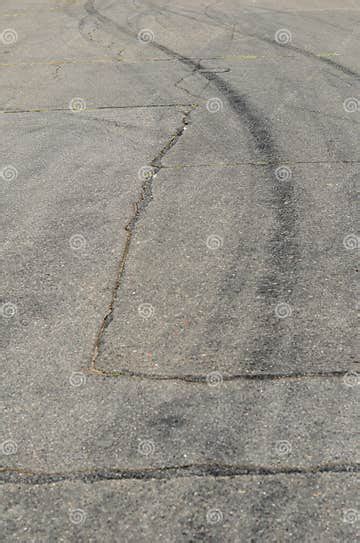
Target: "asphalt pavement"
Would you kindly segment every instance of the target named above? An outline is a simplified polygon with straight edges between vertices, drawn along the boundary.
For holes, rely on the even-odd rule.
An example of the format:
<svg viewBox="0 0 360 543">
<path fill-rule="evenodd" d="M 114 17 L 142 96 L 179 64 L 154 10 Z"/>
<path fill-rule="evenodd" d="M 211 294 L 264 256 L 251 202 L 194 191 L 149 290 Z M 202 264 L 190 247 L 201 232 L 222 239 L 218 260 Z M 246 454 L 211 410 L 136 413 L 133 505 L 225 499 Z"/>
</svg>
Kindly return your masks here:
<svg viewBox="0 0 360 543">
<path fill-rule="evenodd" d="M 0 314 L 1 367 L 0 478 L 0 524 L 2 541 L 37 542 L 157 541 L 162 542 L 360 542 L 359 313 L 360 63 L 360 4 L 354 0 L 226 0 L 210 3 L 206 0 L 2 0 L 0 10 L 1 241 Z"/>
</svg>

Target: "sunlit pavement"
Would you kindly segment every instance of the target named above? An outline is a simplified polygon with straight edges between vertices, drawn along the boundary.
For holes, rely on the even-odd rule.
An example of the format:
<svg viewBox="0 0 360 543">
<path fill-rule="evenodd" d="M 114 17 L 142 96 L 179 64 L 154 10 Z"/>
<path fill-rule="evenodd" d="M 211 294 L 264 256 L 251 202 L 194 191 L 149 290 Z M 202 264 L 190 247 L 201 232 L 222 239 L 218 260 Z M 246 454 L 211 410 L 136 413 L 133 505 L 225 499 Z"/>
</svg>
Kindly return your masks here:
<svg viewBox="0 0 360 543">
<path fill-rule="evenodd" d="M 355 323 L 359 305 L 358 256 L 360 243 L 358 203 L 360 176 L 360 60 L 358 55 L 360 7 L 355 1 L 226 0 L 209 5 L 205 0 L 148 1 L 111 0 L 3 0 L 0 7 L 1 151 L 0 169 L 2 253 L 0 315 L 2 359 L 0 444 L 1 532 L 3 541 L 230 541 L 360 541 L 359 466 L 359 343 Z"/>
</svg>

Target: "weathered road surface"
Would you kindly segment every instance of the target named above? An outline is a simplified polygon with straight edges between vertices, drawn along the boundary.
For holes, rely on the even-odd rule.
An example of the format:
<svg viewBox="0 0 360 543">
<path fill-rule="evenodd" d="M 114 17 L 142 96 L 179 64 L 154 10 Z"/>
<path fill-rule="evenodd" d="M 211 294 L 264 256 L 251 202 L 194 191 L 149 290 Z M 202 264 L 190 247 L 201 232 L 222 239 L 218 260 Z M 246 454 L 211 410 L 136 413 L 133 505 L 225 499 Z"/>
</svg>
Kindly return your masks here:
<svg viewBox="0 0 360 543">
<path fill-rule="evenodd" d="M 360 541 L 359 466 L 359 368 L 356 314 L 359 309 L 358 263 L 359 227 L 357 211 L 360 177 L 360 6 L 356 0 L 226 0 L 209 4 L 207 0 L 26 0 L 2 0 L 0 10 L 1 246 L 1 425 L 0 432 L 2 541 L 184 541 L 237 542 L 260 541 Z"/>
</svg>

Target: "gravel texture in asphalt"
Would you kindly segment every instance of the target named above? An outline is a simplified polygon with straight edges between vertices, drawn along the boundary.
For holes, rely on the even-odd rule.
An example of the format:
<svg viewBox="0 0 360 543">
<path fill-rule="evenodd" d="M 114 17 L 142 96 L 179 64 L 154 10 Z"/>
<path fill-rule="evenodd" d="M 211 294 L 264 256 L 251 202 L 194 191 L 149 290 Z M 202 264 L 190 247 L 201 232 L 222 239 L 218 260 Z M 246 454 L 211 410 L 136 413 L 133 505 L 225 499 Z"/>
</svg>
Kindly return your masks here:
<svg viewBox="0 0 360 543">
<path fill-rule="evenodd" d="M 209 4 L 207 0 L 26 0 L 2 0 L 0 9 L 1 249 L 0 336 L 1 347 L 0 524 L 2 541 L 250 542 L 360 542 L 359 340 L 356 317 L 359 311 L 360 61 L 358 53 L 360 5 L 353 0 L 226 0 Z"/>
</svg>

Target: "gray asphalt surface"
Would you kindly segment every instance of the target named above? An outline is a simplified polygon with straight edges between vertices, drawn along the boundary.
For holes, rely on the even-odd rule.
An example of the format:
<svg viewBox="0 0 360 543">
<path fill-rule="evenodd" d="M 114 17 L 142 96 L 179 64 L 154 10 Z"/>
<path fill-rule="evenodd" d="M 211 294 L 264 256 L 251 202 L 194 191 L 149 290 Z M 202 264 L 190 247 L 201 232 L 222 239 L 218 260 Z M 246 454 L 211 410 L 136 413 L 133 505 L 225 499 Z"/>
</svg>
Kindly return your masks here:
<svg viewBox="0 0 360 543">
<path fill-rule="evenodd" d="M 358 332 L 359 290 L 360 62 L 358 53 L 360 6 L 352 0 L 245 1 L 159 0 L 3 0 L 0 7 L 1 253 L 0 336 L 1 341 L 0 506 L 2 541 L 102 541 L 317 542 L 360 541 L 359 468 L 359 349 Z"/>
</svg>

